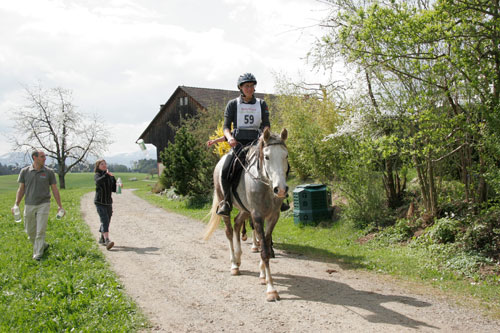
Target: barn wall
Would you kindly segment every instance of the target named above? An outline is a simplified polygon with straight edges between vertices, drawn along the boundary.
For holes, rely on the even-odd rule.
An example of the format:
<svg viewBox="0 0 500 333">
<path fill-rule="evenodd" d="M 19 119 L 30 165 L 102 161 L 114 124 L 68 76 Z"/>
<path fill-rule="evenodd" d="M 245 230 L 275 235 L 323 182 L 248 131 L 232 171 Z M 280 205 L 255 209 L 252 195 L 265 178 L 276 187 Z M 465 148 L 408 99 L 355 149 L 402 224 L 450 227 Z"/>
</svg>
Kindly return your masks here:
<svg viewBox="0 0 500 333">
<path fill-rule="evenodd" d="M 194 115 L 197 111 L 198 103 L 195 101 L 183 91 L 179 89 L 174 94 L 167 104 L 162 106 L 159 117 L 154 121 L 144 137 L 144 142 L 153 144 L 157 149 L 157 161 L 161 161 L 160 157 L 160 153 L 163 152 L 170 142 L 174 142 L 176 130 L 180 123 L 181 115 L 184 117 L 188 115 Z"/>
</svg>

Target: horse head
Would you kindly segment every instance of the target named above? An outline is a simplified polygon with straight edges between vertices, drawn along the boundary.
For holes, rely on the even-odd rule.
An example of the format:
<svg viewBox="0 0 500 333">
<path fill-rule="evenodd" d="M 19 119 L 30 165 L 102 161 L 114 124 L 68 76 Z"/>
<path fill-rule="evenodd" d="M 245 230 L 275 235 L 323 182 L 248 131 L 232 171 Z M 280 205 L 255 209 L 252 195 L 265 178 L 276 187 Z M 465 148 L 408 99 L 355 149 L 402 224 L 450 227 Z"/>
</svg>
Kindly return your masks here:
<svg viewBox="0 0 500 333">
<path fill-rule="evenodd" d="M 288 187 L 286 183 L 286 179 L 288 168 L 288 151 L 285 142 L 288 135 L 287 129 L 283 129 L 280 135 L 272 134 L 268 128 L 266 128 L 259 141 L 260 153 L 259 160 L 262 167 L 264 176 L 270 181 L 270 184 L 275 195 L 280 198 L 284 198 L 288 191 Z"/>
</svg>

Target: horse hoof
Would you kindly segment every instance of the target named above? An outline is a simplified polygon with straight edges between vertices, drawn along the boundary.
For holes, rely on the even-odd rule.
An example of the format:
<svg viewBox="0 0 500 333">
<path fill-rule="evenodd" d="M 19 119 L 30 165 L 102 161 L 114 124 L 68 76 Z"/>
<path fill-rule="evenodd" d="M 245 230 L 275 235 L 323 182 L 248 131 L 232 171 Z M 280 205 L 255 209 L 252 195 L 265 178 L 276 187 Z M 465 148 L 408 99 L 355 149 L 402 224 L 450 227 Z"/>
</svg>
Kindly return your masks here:
<svg viewBox="0 0 500 333">
<path fill-rule="evenodd" d="M 241 237 L 242 240 L 245 241 L 247 240 L 247 235 L 245 234 L 244 233 Z"/>
<path fill-rule="evenodd" d="M 265 299 L 269 302 L 272 302 L 280 300 L 280 298 L 277 292 L 277 291 L 273 290 L 275 291 L 267 292 L 267 299 Z"/>
<path fill-rule="evenodd" d="M 259 252 L 259 248 L 257 247 L 252 247 L 251 250 L 252 253 L 258 253 Z"/>
<path fill-rule="evenodd" d="M 231 275 L 234 276 L 240 275 L 240 271 L 239 268 L 234 268 L 232 269 L 231 270 Z"/>
<path fill-rule="evenodd" d="M 266 278 L 262 277 L 258 279 L 260 280 L 259 281 L 261 285 L 266 285 Z"/>
</svg>

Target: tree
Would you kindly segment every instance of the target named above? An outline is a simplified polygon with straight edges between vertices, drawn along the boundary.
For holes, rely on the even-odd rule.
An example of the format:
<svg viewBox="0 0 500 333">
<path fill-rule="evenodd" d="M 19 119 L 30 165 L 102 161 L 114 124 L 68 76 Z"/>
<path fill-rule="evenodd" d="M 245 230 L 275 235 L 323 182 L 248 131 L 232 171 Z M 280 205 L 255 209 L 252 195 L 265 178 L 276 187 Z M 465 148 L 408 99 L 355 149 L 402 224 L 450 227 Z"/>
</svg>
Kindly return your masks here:
<svg viewBox="0 0 500 333">
<path fill-rule="evenodd" d="M 164 151 L 160 153 L 160 157 L 165 167 L 160 181 L 166 188 L 173 187 L 176 194 L 185 195 L 195 197 L 208 194 L 211 190 L 213 164 L 206 148 L 197 142 L 193 135 L 184 126 L 178 129 L 175 138 L 175 142 L 170 144 Z"/>
<path fill-rule="evenodd" d="M 150 173 L 153 169 L 157 170 L 157 161 L 154 159 L 141 159 L 132 163 L 132 169 L 131 167 L 132 172 L 146 173 Z"/>
<path fill-rule="evenodd" d="M 334 9 L 324 24 L 329 31 L 319 43 L 313 53 L 318 64 L 327 66 L 339 58 L 356 67 L 359 73 L 366 73 L 366 97 L 371 100 L 371 108 L 381 110 L 372 113 L 379 117 L 388 114 L 402 121 L 399 126 L 407 137 L 391 134 L 392 141 L 397 142 L 412 165 L 417 171 L 425 208 L 433 217 L 438 212 L 438 199 L 435 179 L 449 159 L 455 157 L 465 188 L 464 194 L 466 202 L 483 203 L 488 199 L 486 179 L 491 183 L 500 181 L 499 172 L 491 172 L 491 168 L 496 170 L 499 137 L 500 51 L 498 47 L 500 19 L 498 1 L 463 0 L 458 2 L 450 0 L 430 1 L 378 1 L 330 0 Z M 385 145 L 384 156 L 391 149 L 390 145 Z"/>
<path fill-rule="evenodd" d="M 96 117 L 90 118 L 83 114 L 78 112 L 72 102 L 72 91 L 58 87 L 58 88 L 45 89 L 40 85 L 33 87 L 25 87 L 25 96 L 27 104 L 18 108 L 13 115 L 15 134 L 12 140 L 14 150 L 26 150 L 43 149 L 49 157 L 53 158 L 57 163 L 56 167 L 59 178 L 59 185 L 61 189 L 65 189 L 65 175 L 76 165 L 85 161 L 90 156 L 101 156 L 111 142 L 109 132 L 105 126 Z"/>
<path fill-rule="evenodd" d="M 108 169 L 113 172 L 130 172 L 129 168 L 125 165 L 119 164 L 109 164 Z"/>
</svg>

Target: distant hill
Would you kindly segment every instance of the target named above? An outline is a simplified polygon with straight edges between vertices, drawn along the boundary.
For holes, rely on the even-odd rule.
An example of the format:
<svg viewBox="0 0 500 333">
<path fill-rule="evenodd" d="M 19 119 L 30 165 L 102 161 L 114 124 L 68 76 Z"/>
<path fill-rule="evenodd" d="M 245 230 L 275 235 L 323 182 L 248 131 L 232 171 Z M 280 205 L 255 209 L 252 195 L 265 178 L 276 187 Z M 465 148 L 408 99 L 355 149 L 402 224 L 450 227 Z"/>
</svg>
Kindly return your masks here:
<svg viewBox="0 0 500 333">
<path fill-rule="evenodd" d="M 124 165 L 130 168 L 133 162 L 143 159 L 156 159 L 156 149 L 152 148 L 145 151 L 140 151 L 140 150 L 129 153 L 125 153 L 112 155 L 106 155 L 104 158 L 108 164 L 119 164 Z M 31 164 L 31 156 L 22 152 L 12 152 L 6 154 L 0 155 L 0 164 L 9 166 L 9 165 L 22 167 Z M 48 158 L 46 162 L 48 166 L 53 163 L 52 159 Z M 89 158 L 88 161 L 92 163 L 97 158 Z"/>
<path fill-rule="evenodd" d="M 139 160 L 144 159 L 156 159 L 156 148 L 152 148 L 154 149 L 149 149 L 145 151 L 134 151 L 136 152 L 118 154 L 110 156 L 105 156 L 104 158 L 108 164 L 118 164 L 125 165 L 128 167 L 132 167 L 132 163 Z"/>
<path fill-rule="evenodd" d="M 13 166 L 18 166 L 22 167 L 27 165 L 31 163 L 31 157 L 27 154 L 20 152 L 13 152 L 1 155 L 0 156 L 0 162 L 2 165 Z M 47 163 L 49 164 L 48 160 Z"/>
</svg>

